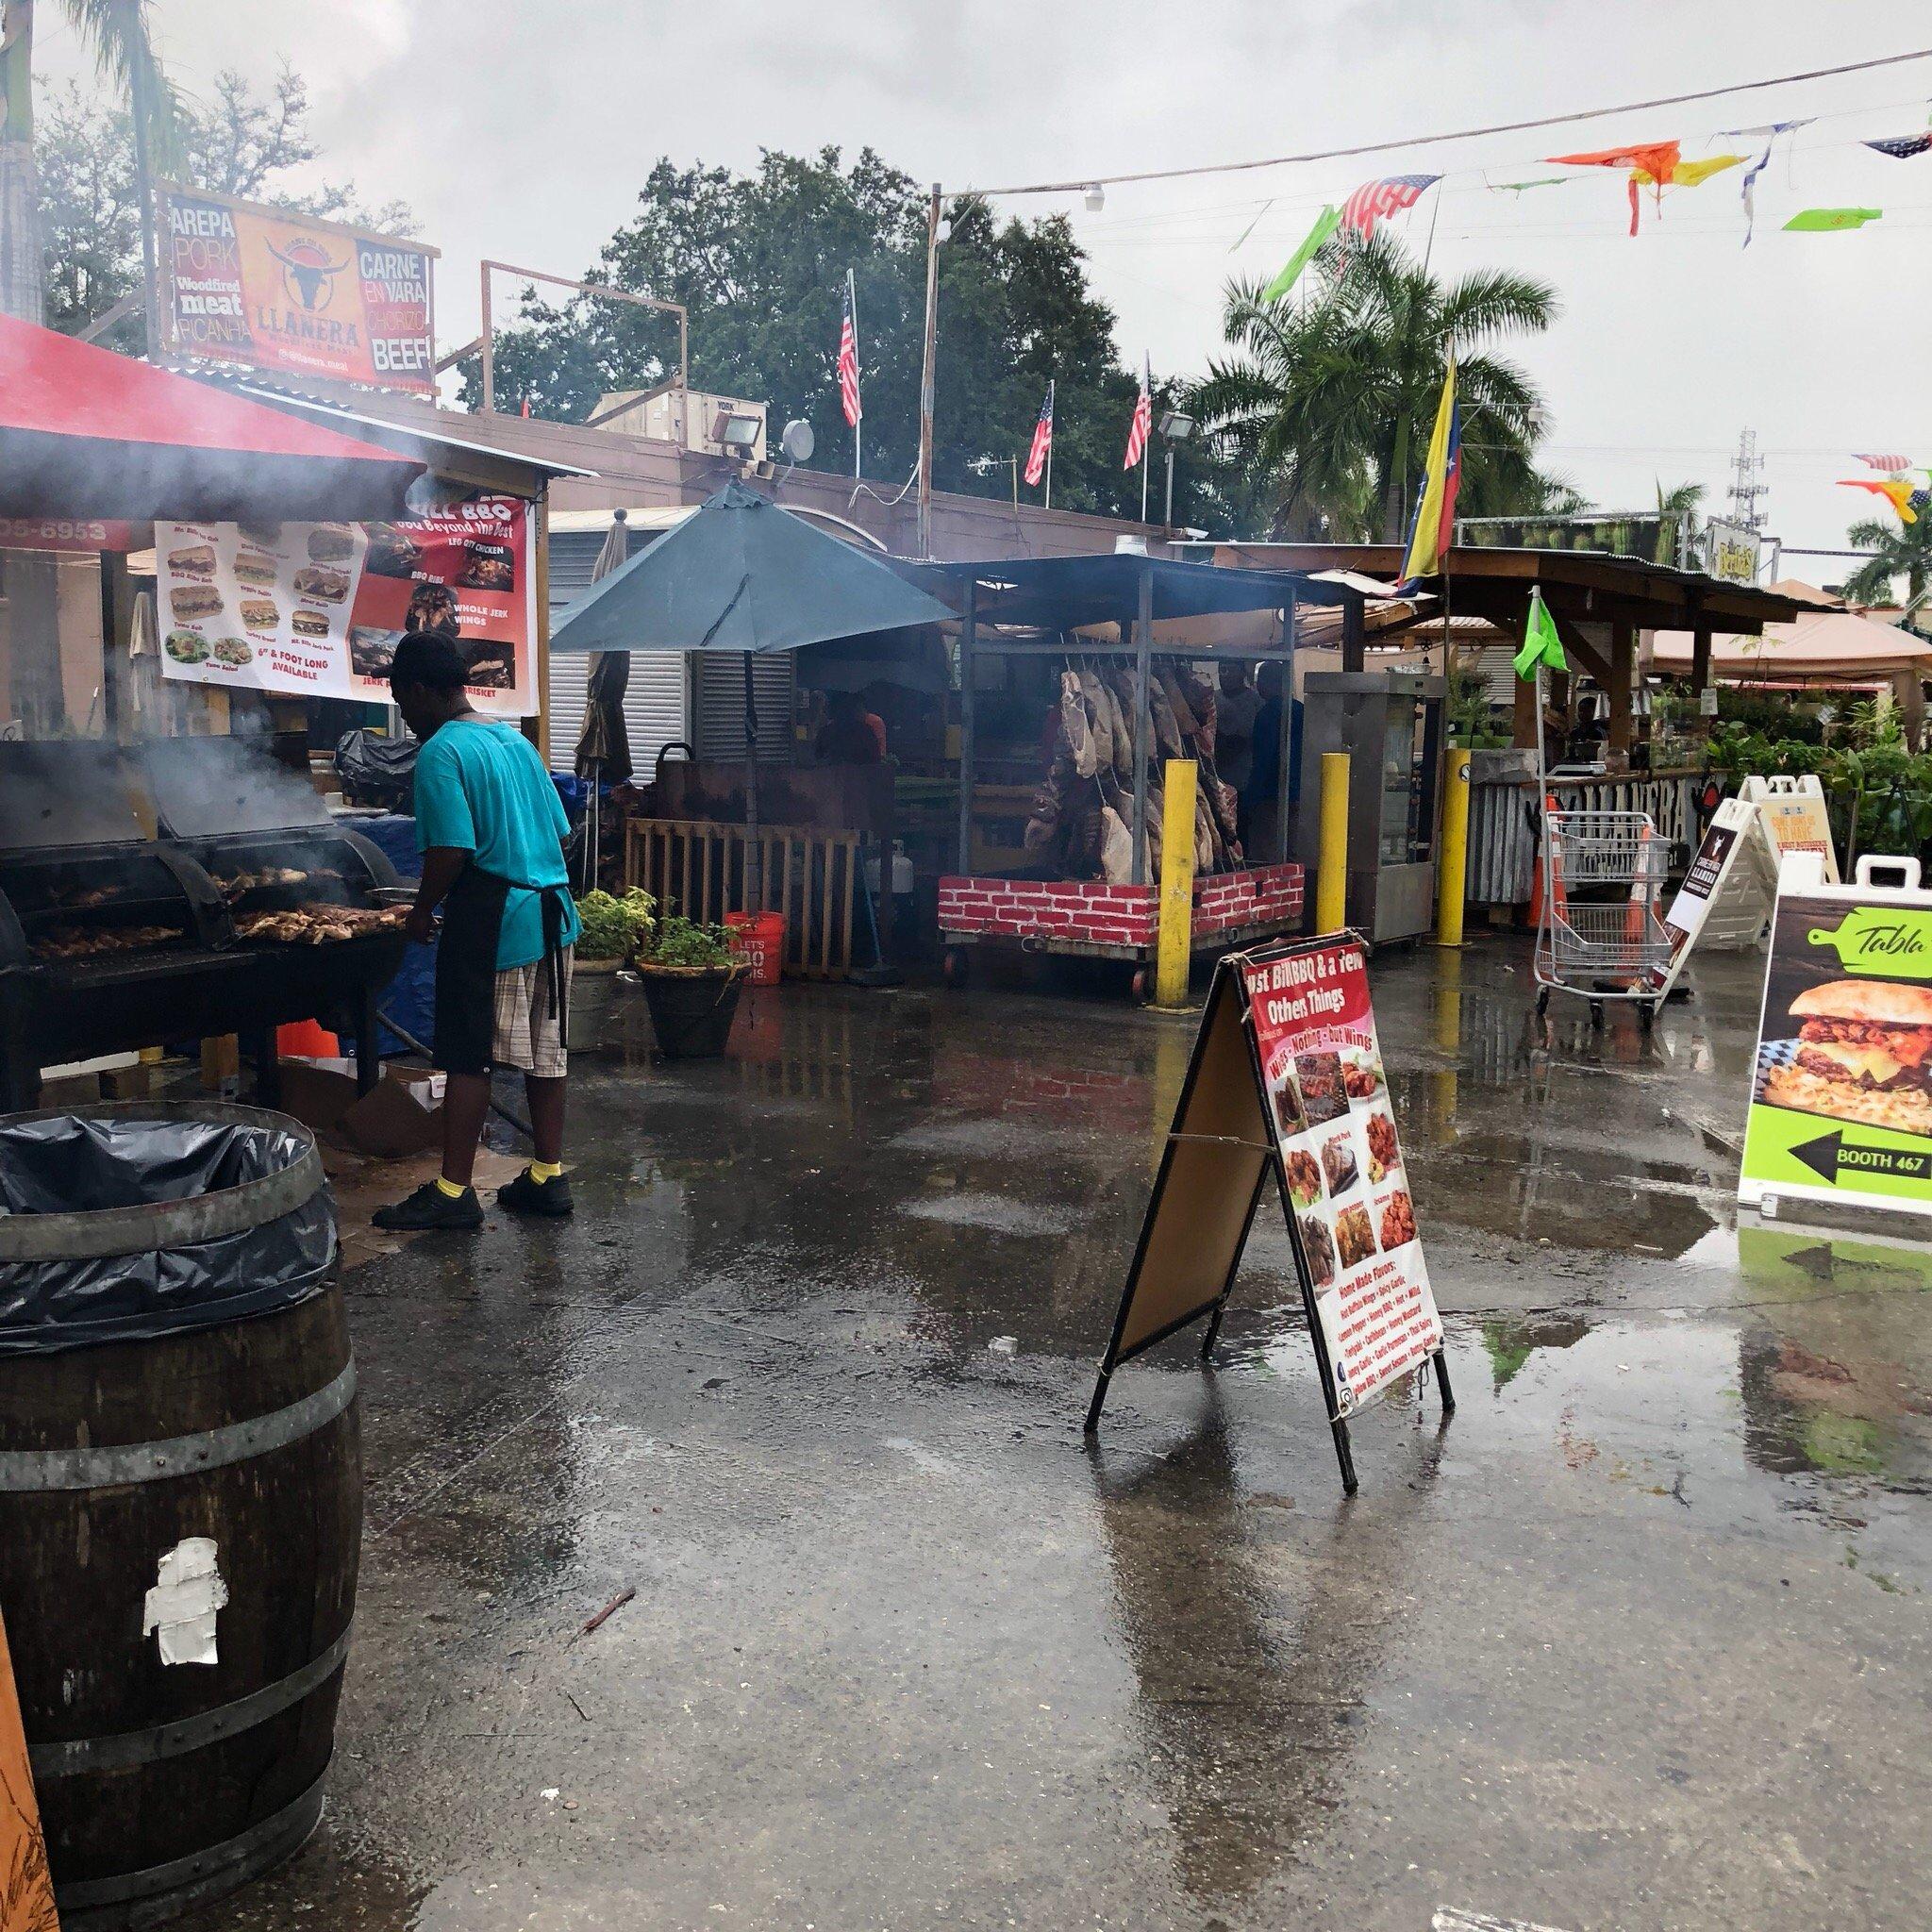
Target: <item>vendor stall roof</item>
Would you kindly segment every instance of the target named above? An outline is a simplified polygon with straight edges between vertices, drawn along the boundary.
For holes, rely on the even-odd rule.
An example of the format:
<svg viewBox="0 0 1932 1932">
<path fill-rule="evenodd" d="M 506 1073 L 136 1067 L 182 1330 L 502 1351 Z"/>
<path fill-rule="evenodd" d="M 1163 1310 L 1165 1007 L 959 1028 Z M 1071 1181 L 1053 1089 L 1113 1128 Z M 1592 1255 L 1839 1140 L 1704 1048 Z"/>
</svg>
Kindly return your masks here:
<svg viewBox="0 0 1932 1932">
<path fill-rule="evenodd" d="M 1151 578 L 1153 616 L 1157 623 L 1220 613 L 1276 610 L 1294 605 L 1339 603 L 1348 593 L 1340 586 L 1317 582 L 1299 572 L 1235 569 L 1124 553 L 1044 558 L 896 564 L 902 572 L 962 608 L 966 584 L 976 584 L 975 613 L 979 623 L 1068 631 L 1108 623 L 1127 625 L 1135 619 L 1142 575 Z"/>
<path fill-rule="evenodd" d="M 719 651 L 756 654 L 794 650 L 804 645 L 944 622 L 951 614 L 945 607 L 849 543 L 824 534 L 742 484 L 731 483 L 709 498 L 696 512 L 592 587 L 563 614 L 550 639 L 553 655 L 608 651 L 654 652 Z"/>
<path fill-rule="evenodd" d="M 476 418 L 475 434 L 458 437 L 356 409 L 343 403 L 262 383 L 210 377 L 236 393 L 311 422 L 333 425 L 424 463 L 438 475 L 483 491 L 534 498 L 551 478 L 593 476 L 596 472 L 528 455 L 490 440 L 490 418 Z"/>
<path fill-rule="evenodd" d="M 423 463 L 184 376 L 13 318 L 0 317 L 0 516 L 204 520 L 263 516 L 291 519 L 383 518 L 397 515 Z"/>
</svg>

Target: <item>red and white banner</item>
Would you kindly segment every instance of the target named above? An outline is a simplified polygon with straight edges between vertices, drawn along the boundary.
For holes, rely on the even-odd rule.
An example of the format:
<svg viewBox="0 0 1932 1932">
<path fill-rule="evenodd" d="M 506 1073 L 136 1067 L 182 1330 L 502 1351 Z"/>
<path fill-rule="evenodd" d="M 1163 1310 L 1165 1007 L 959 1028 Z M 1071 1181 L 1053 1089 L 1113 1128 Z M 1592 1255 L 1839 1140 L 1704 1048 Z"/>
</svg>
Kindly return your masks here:
<svg viewBox="0 0 1932 1932">
<path fill-rule="evenodd" d="M 1377 1399 L 1441 1347 L 1443 1331 L 1427 1277 L 1376 1033 L 1362 947 L 1352 940 L 1242 962 L 1243 982 L 1271 1119 L 1280 1154 L 1296 1247 L 1308 1274 L 1334 1379 L 1337 1416 L 1345 1417 Z"/>
<path fill-rule="evenodd" d="M 156 525 L 163 672 L 168 677 L 285 694 L 389 702 L 388 675 L 397 641 L 408 630 L 441 630 L 455 641 L 470 666 L 470 703 L 486 715 L 515 719 L 537 711 L 535 586 L 528 504 L 520 498 L 478 493 L 414 522 L 372 525 L 276 523 Z"/>
</svg>

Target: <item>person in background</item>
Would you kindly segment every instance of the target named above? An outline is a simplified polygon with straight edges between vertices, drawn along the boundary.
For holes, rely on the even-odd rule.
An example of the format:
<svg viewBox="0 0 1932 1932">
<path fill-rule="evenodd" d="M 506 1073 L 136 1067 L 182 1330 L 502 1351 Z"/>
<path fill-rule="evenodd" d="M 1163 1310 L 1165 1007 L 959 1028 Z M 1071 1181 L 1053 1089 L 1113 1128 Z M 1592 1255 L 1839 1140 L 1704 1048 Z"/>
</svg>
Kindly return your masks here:
<svg viewBox="0 0 1932 1932">
<path fill-rule="evenodd" d="M 1250 863 L 1277 863 L 1286 856 L 1275 850 L 1275 808 L 1285 775 L 1291 805 L 1298 796 L 1299 748 L 1302 705 L 1293 700 L 1290 722 L 1289 772 L 1281 773 L 1281 725 L 1284 686 L 1282 666 L 1272 662 L 1261 665 L 1258 675 L 1258 702 L 1253 724 L 1253 751 L 1248 788 L 1241 795 L 1244 847 Z"/>
<path fill-rule="evenodd" d="M 1223 782 L 1234 788 L 1238 798 L 1238 835 L 1245 847 L 1249 833 L 1247 805 L 1256 743 L 1256 723 L 1262 698 L 1249 683 L 1246 664 L 1240 662 L 1224 662 L 1220 665 L 1215 734 L 1215 771 Z"/>
<path fill-rule="evenodd" d="M 814 755 L 820 763 L 877 764 L 884 760 L 884 724 L 868 714 L 859 693 L 843 690 L 831 694 L 827 721 L 815 741 Z"/>
<path fill-rule="evenodd" d="M 516 1213 L 563 1217 L 574 1206 L 562 1160 L 567 1069 L 564 1037 L 574 944 L 581 926 L 568 889 L 563 845 L 569 824 L 549 774 L 531 743 L 513 726 L 479 717 L 466 700 L 464 661 L 455 641 L 436 631 L 424 631 L 398 641 L 391 672 L 391 695 L 421 745 L 413 775 L 417 838 L 424 860 L 421 884 L 405 930 L 411 941 L 428 942 L 442 912 L 435 984 L 435 1064 L 446 1074 L 441 1173 L 404 1200 L 376 1211 L 374 1224 L 387 1229 L 475 1228 L 484 1218 L 472 1177 L 495 1067 L 524 1073 L 537 1158 L 495 1196 L 500 1207 Z"/>
</svg>

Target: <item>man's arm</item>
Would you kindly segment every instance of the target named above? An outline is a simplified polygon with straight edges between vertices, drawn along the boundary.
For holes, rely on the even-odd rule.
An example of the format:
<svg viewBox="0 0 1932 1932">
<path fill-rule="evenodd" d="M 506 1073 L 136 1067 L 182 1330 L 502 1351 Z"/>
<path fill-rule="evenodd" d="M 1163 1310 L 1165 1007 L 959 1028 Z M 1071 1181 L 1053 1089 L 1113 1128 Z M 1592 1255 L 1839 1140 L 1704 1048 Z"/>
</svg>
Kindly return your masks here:
<svg viewBox="0 0 1932 1932">
<path fill-rule="evenodd" d="M 424 852 L 422 873 L 417 895 L 405 928 L 407 937 L 419 943 L 427 943 L 435 934 L 435 912 L 453 887 L 472 855 L 467 849 L 434 845 Z"/>
</svg>

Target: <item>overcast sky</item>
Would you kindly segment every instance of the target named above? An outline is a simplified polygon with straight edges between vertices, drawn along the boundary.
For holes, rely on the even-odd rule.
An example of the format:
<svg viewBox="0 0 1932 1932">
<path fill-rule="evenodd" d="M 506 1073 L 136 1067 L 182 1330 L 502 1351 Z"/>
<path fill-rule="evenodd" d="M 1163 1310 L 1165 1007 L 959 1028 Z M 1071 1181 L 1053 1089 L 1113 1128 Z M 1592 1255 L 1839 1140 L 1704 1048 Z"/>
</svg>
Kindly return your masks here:
<svg viewBox="0 0 1932 1932">
<path fill-rule="evenodd" d="M 230 65 L 266 84 L 283 55 L 309 80 L 330 174 L 353 175 L 365 199 L 406 198 L 441 255 L 438 303 L 445 346 L 474 334 L 480 256 L 580 275 L 630 209 L 653 159 L 750 165 L 760 147 L 871 146 L 922 180 L 985 187 L 1308 151 L 1631 102 L 1932 45 L 1926 9 L 1854 0 L 1192 0 L 1183 8 L 1137 0 L 815 0 L 815 4 L 657 5 L 632 0 L 335 0 L 326 7 L 264 7 L 259 0 L 154 0 L 167 65 L 194 92 Z M 1231 273 L 1273 273 L 1322 206 L 1374 174 L 1444 171 L 1443 185 L 1406 221 L 1443 272 L 1504 265 L 1553 282 L 1564 311 L 1551 336 L 1520 351 L 1550 404 L 1549 462 L 1605 508 L 1642 508 L 1656 481 L 1702 480 L 1720 508 L 1740 430 L 1752 427 L 1767 458 L 1769 525 L 1791 545 L 1834 545 L 1873 501 L 1832 485 L 1859 472 L 1851 452 L 1896 448 L 1932 464 L 1932 410 L 1924 344 L 1932 289 L 1932 156 L 1893 161 L 1858 142 L 1924 128 L 1932 112 L 1932 60 L 1850 76 L 1381 156 L 1110 190 L 1098 214 L 1072 194 L 1014 199 L 1016 211 L 1069 210 L 1130 360 L 1149 351 L 1157 371 L 1200 372 L 1218 343 L 1221 286 Z M 1676 136 L 1688 156 L 1759 145 L 1723 131 L 1807 114 L 1759 182 L 1757 240 L 1744 250 L 1738 169 L 1649 206 L 1634 242 L 1620 174 L 1509 194 L 1490 185 L 1552 173 L 1541 156 Z M 1799 208 L 1882 207 L 1885 220 L 1853 234 L 1785 235 L 1780 225 Z M 41 8 L 42 71 L 59 75 L 81 64 L 57 6 Z M 1846 567 L 1824 558 L 1788 558 L 1788 568 L 1818 581 Z"/>
</svg>

